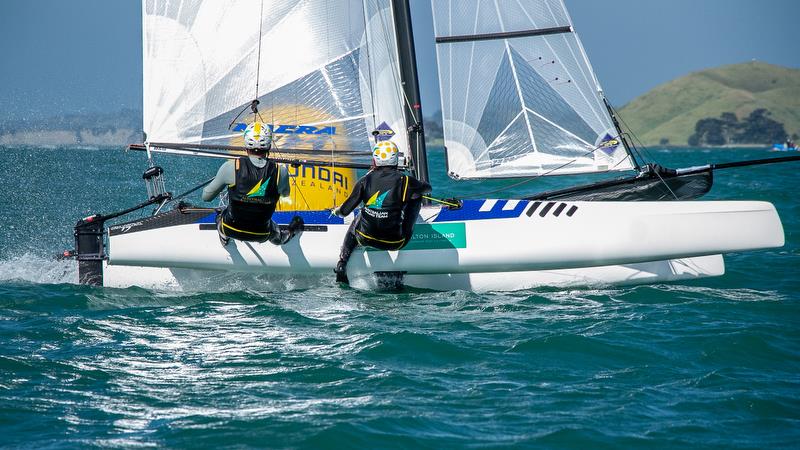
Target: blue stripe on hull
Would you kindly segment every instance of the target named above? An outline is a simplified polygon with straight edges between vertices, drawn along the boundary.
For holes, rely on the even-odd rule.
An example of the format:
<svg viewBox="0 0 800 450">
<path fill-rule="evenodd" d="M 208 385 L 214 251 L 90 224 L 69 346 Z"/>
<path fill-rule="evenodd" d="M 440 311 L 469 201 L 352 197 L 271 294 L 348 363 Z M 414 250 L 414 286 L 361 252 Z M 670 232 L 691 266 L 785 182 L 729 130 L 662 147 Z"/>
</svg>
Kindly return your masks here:
<svg viewBox="0 0 800 450">
<path fill-rule="evenodd" d="M 512 209 L 503 210 L 509 200 L 497 200 L 491 209 L 487 211 L 479 211 L 488 200 L 464 200 L 462 208 L 453 210 L 443 208 L 434 222 L 440 222 L 463 221 L 492 219 L 513 218 L 520 217 L 529 201 L 518 201 L 518 204 Z"/>
<path fill-rule="evenodd" d="M 488 200 L 464 200 L 461 209 L 452 209 L 442 208 L 433 223 L 479 220 L 513 218 L 520 217 L 530 202 L 521 200 L 511 209 L 504 209 L 510 200 L 496 200 L 490 210 L 480 211 Z M 322 211 L 279 211 L 274 213 L 273 220 L 280 224 L 288 224 L 295 215 L 302 217 L 305 223 L 311 225 L 329 225 L 344 224 L 344 219 L 336 216 L 331 216 L 329 210 Z M 215 223 L 215 214 L 209 214 L 195 223 Z"/>
</svg>

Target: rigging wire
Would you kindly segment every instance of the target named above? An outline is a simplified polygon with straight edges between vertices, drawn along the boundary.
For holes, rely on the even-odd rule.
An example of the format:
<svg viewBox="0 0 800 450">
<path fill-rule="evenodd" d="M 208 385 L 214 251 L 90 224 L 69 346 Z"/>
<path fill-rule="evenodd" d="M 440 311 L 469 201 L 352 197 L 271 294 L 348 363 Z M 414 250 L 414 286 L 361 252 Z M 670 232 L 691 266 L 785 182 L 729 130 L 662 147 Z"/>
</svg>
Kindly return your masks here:
<svg viewBox="0 0 800 450">
<path fill-rule="evenodd" d="M 580 158 L 582 158 L 592 154 L 603 147 L 597 146 L 576 158 L 550 170 L 541 174 L 535 175 L 512 184 L 500 188 L 471 195 L 471 197 L 481 197 L 505 191 L 512 188 L 528 183 L 542 177 L 546 176 L 567 166 L 575 162 Z"/>
<path fill-rule="evenodd" d="M 263 20 L 263 14 L 264 0 L 261 0 L 259 18 L 258 48 L 257 61 L 256 81 L 255 86 L 255 94 L 254 101 L 257 101 L 259 96 L 259 83 L 260 73 L 261 51 L 262 42 Z"/>
<path fill-rule="evenodd" d="M 332 205 L 335 206 L 337 194 L 334 182 L 335 178 L 333 175 L 335 172 L 335 156 L 334 152 L 336 147 L 336 142 L 331 134 L 329 138 L 332 144 L 330 147 L 331 167 L 331 177 L 330 181 L 332 189 Z M 326 61 L 330 61 L 330 33 L 327 33 L 326 46 Z M 329 3 L 326 3 L 326 25 L 331 24 L 330 15 Z M 306 202 L 306 208 L 311 208 L 307 201 Z M 348 17 L 350 16 L 349 5 L 348 3 Z M 348 22 L 348 28 L 350 25 L 349 20 Z M 326 70 L 324 66 L 322 70 Z M 331 84 L 331 88 L 333 88 L 332 83 Z M 334 98 L 336 102 L 336 97 L 334 97 Z M 319 174 L 319 169 L 318 170 L 318 176 Z"/>
<path fill-rule="evenodd" d="M 249 107 L 253 113 L 255 118 L 262 122 L 264 121 L 258 110 L 257 106 L 259 102 L 258 98 L 259 94 L 259 86 L 260 70 L 262 37 L 263 23 L 263 10 L 264 2 L 261 0 L 259 18 L 258 46 L 257 47 L 257 64 L 255 80 L 255 94 L 254 98 L 250 103 L 245 105 L 236 115 L 229 124 L 227 128 L 229 131 L 239 118 Z"/>
<path fill-rule="evenodd" d="M 618 117 L 627 130 L 626 134 L 630 135 L 634 140 L 633 149 L 640 157 L 644 161 L 650 160 L 658 164 L 657 160 L 651 156 L 642 142 L 625 121 L 618 111 L 609 104 L 609 108 L 611 108 L 616 117 Z M 680 200 L 680 199 L 661 175 L 658 170 L 652 170 L 674 198 L 676 200 Z M 636 146 L 637 142 L 647 157 L 646 160 L 639 152 L 639 148 Z"/>
<path fill-rule="evenodd" d="M 632 130 L 632 129 L 627 123 L 622 115 L 609 103 L 609 107 L 613 112 L 615 116 L 619 119 L 626 129 L 627 131 L 622 134 L 631 136 L 634 140 L 633 149 L 642 160 L 645 161 L 649 160 L 657 164 L 659 162 L 648 152 L 646 147 L 638 137 Z M 644 155 L 640 154 L 640 147 Z M 638 142 L 638 146 L 636 145 Z"/>
<path fill-rule="evenodd" d="M 422 195 L 421 197 L 428 200 L 448 206 L 452 207 L 456 207 L 462 206 L 457 203 L 451 202 L 444 200 L 428 196 Z"/>
<path fill-rule="evenodd" d="M 295 189 L 292 189 L 301 196 L 306 205 L 307 210 L 311 207 L 310 204 L 303 194 L 301 189 L 298 187 L 296 177 L 290 177 L 293 182 Z M 302 166 L 299 165 L 297 166 L 298 176 L 299 174 Z M 299 209 L 295 209 L 295 212 L 299 211 Z M 295 204 L 295 200 L 293 200 L 293 204 Z"/>
</svg>

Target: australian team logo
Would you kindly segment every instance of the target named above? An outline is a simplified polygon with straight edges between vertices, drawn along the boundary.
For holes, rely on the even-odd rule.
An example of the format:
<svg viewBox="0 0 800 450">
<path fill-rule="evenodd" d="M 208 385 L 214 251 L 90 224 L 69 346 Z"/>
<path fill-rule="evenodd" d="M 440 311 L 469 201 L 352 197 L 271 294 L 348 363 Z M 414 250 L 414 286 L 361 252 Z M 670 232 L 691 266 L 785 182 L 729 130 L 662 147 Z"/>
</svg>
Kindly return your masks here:
<svg viewBox="0 0 800 450">
<path fill-rule="evenodd" d="M 377 191 L 367 200 L 366 205 L 369 208 L 378 209 L 383 207 L 383 203 L 389 191 L 382 193 L 379 191 Z"/>
<path fill-rule="evenodd" d="M 268 177 L 265 181 L 260 180 L 245 196 L 249 198 L 253 198 L 264 197 L 266 194 L 266 190 L 270 181 L 271 177 Z"/>
</svg>

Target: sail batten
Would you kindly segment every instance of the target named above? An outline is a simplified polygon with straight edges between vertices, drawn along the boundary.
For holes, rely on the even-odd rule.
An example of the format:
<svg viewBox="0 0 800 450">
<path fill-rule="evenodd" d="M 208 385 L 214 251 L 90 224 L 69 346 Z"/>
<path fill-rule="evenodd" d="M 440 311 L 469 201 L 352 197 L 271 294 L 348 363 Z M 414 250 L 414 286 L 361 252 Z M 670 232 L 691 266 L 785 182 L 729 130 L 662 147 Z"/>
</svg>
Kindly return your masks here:
<svg viewBox="0 0 800 450">
<path fill-rule="evenodd" d="M 455 178 L 480 178 L 555 175 L 629 169 L 633 167 L 617 130 L 604 104 L 601 91 L 561 0 L 470 0 L 466 1 L 432 0 L 442 100 L 442 114 L 450 175 Z"/>
<path fill-rule="evenodd" d="M 563 27 L 555 27 L 539 29 L 522 30 L 518 31 L 492 33 L 436 37 L 435 40 L 436 43 L 446 43 L 472 41 L 476 41 L 514 38 L 547 35 L 553 34 L 568 33 L 572 31 L 568 25 Z"/>
</svg>

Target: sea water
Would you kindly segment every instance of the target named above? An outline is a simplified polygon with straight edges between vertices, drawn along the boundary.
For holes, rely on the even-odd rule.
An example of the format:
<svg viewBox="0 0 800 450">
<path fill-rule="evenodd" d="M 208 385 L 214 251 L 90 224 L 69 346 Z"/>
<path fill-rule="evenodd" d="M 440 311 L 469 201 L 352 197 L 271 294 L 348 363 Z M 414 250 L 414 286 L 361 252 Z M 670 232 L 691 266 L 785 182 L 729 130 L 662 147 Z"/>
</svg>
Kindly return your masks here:
<svg viewBox="0 0 800 450">
<path fill-rule="evenodd" d="M 431 292 L 427 291 L 373 292 L 337 287 L 332 274 L 313 280 L 272 277 L 256 288 L 235 282 L 184 293 L 77 286 L 75 262 L 54 260 L 52 255 L 73 247 L 72 226 L 81 216 L 118 210 L 144 200 L 144 157 L 117 148 L 0 148 L 1 225 L 0 230 L 0 446 L 31 448 L 119 447 L 283 447 L 366 448 L 549 447 L 570 448 L 667 447 L 744 448 L 797 447 L 800 440 L 800 190 L 797 163 L 718 171 L 709 199 L 748 199 L 773 201 L 783 221 L 787 240 L 784 248 L 726 256 L 727 275 L 713 279 L 635 287 L 579 289 L 544 288 L 510 293 Z M 650 157 L 670 167 L 774 156 L 764 150 L 692 150 L 650 151 Z M 220 161 L 160 157 L 170 190 L 177 193 L 213 175 Z M 441 149 L 430 152 L 435 196 L 474 195 L 508 185 L 509 181 L 466 183 L 446 180 Z M 538 179 L 493 197 L 549 189 L 576 179 Z M 615 230 L 586 230 L 599 236 Z"/>
</svg>

